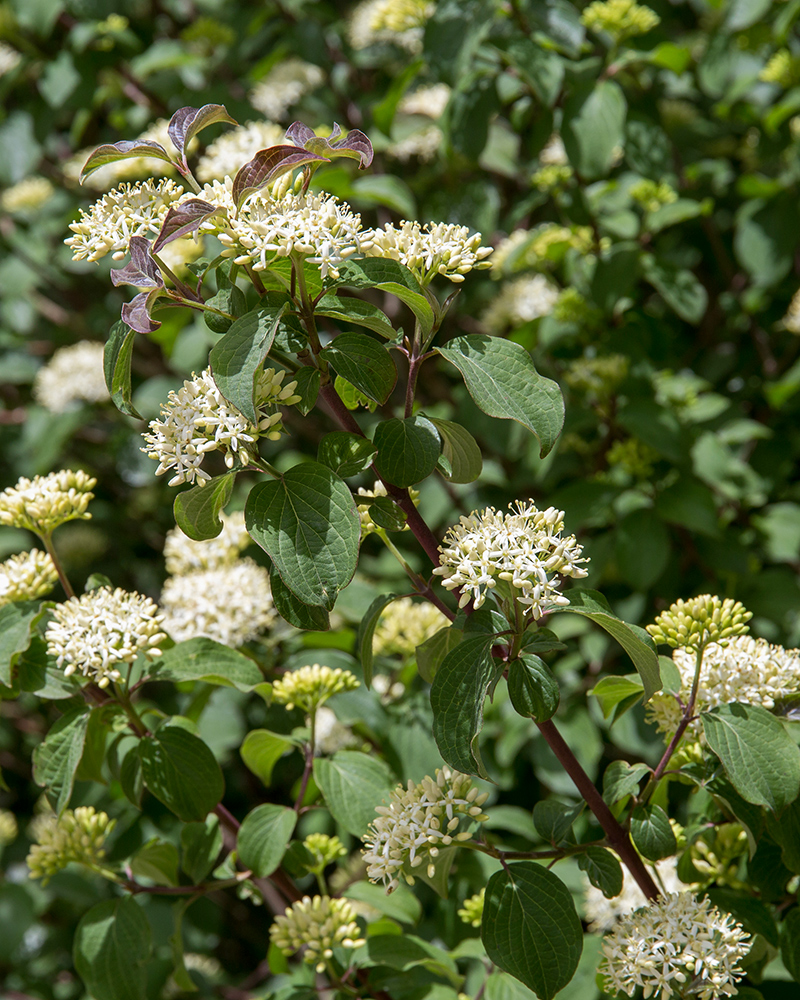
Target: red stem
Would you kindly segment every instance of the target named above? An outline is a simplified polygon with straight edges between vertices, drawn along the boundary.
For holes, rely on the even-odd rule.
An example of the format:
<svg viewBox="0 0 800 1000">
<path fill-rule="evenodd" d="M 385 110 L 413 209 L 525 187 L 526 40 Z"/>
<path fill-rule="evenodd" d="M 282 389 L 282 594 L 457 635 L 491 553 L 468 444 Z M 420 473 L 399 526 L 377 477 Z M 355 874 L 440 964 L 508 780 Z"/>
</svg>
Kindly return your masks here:
<svg viewBox="0 0 800 1000">
<path fill-rule="evenodd" d="M 609 843 L 621 858 L 647 899 L 656 900 L 660 892 L 630 840 L 629 835 L 613 815 L 596 788 L 551 720 L 536 724 L 549 746 L 574 783 L 594 814 L 607 836 Z"/>
</svg>

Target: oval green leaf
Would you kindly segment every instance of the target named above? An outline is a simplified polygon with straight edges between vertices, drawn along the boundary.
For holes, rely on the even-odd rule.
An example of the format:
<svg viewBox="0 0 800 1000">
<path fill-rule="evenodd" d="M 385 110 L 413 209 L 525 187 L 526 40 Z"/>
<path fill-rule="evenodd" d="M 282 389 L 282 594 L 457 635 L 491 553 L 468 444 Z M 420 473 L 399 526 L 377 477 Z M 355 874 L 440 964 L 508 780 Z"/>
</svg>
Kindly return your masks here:
<svg viewBox="0 0 800 1000">
<path fill-rule="evenodd" d="M 378 450 L 375 467 L 381 477 L 399 487 L 408 487 L 421 481 L 434 471 L 441 451 L 441 439 L 433 423 L 425 417 L 415 416 L 404 419 L 393 418 L 379 424 L 375 430 L 374 443 Z"/>
<path fill-rule="evenodd" d="M 175 726 L 165 726 L 152 736 L 144 737 L 139 744 L 139 753 L 145 785 L 151 793 L 184 822 L 202 821 L 219 802 L 224 792 L 224 782 L 221 770 L 209 747 L 200 739 L 182 728 Z"/>
<path fill-rule="evenodd" d="M 313 767 L 313 776 L 324 797 L 327 806 L 336 821 L 354 836 L 363 837 L 370 822 L 376 818 L 375 808 L 387 800 L 396 783 L 389 766 L 381 760 L 356 751 L 339 751 L 330 758 L 316 758 Z"/>
<path fill-rule="evenodd" d="M 397 382 L 397 373 L 394 362 L 386 348 L 366 334 L 356 333 L 343 333 L 338 336 L 320 353 L 320 357 L 333 366 L 336 372 L 356 387 L 369 398 L 379 403 L 385 403 Z"/>
<path fill-rule="evenodd" d="M 152 935 L 149 922 L 142 909 L 130 895 L 118 899 L 106 900 L 92 907 L 81 919 L 76 930 L 73 947 L 74 964 L 88 991 L 95 1000 L 145 1000 L 147 983 L 146 966 L 152 950 Z"/>
<path fill-rule="evenodd" d="M 173 505 L 173 513 L 178 527 L 190 538 L 197 540 L 206 540 L 217 537 L 222 530 L 223 525 L 219 515 L 230 500 L 236 475 L 232 472 L 213 478 L 202 485 L 198 485 L 176 495 Z"/>
<path fill-rule="evenodd" d="M 259 878 L 267 877 L 279 867 L 297 821 L 297 814 L 294 810 L 284 806 L 268 803 L 255 808 L 246 816 L 239 829 L 237 837 L 237 847 L 239 860 Z"/>
</svg>

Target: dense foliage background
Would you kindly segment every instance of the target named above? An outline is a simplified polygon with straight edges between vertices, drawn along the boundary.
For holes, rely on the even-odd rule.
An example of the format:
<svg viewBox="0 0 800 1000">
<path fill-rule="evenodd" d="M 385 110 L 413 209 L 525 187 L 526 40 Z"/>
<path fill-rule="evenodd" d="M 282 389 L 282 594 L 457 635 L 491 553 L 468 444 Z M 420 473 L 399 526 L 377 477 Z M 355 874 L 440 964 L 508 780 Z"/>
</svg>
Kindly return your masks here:
<svg viewBox="0 0 800 1000">
<path fill-rule="evenodd" d="M 103 402 L 53 414 L 31 392 L 36 373 L 56 349 L 85 339 L 104 341 L 127 293 L 108 281 L 109 261 L 76 263 L 63 243 L 70 222 L 103 191 L 76 184 L 82 152 L 100 143 L 133 138 L 181 106 L 221 103 L 240 124 L 263 117 L 250 101 L 257 83 L 295 57 L 320 69 L 309 90 L 282 104 L 273 85 L 275 121 L 363 129 L 377 150 L 369 173 L 341 160 L 319 171 L 313 184 L 347 199 L 371 225 L 406 218 L 466 224 L 502 250 L 508 234 L 525 231 L 491 269 L 469 275 L 439 338 L 482 331 L 505 336 L 529 349 L 539 371 L 559 382 L 566 396 L 566 430 L 548 457 L 520 425 L 487 417 L 442 365 L 423 368 L 418 392 L 428 414 L 467 425 L 484 451 L 483 475 L 464 487 L 433 477 L 422 486 L 422 507 L 437 536 L 462 513 L 524 497 L 561 508 L 591 557 L 587 584 L 604 592 L 621 618 L 645 625 L 666 603 L 701 591 L 737 598 L 753 612 L 752 633 L 791 647 L 800 644 L 800 430 L 800 305 L 790 308 L 800 282 L 800 1 L 653 2 L 661 23 L 628 39 L 584 28 L 580 4 L 561 0 L 445 0 L 425 5 L 425 29 L 361 45 L 344 4 L 290 0 L 278 3 L 17 0 L 0 5 L 0 247 L 0 485 L 67 466 L 83 468 L 99 479 L 91 519 L 61 528 L 56 545 L 75 584 L 101 572 L 118 585 L 157 597 L 165 575 L 162 553 L 175 495 L 140 450 L 142 424 Z M 7 786 L 0 803 L 17 813 L 23 835 L 2 854 L 7 879 L 0 887 L 0 969 L 8 994 L 67 1000 L 85 995 L 69 956 L 74 925 L 104 887 L 74 872 L 61 873 L 45 888 L 17 875 L 28 849 L 23 830 L 40 792 L 31 779 L 31 753 L 59 713 L 56 705 L 25 693 L 1 704 L 0 763 Z M 592 778 L 609 759 L 658 759 L 662 743 L 637 707 L 611 727 L 585 695 L 600 670 L 625 673 L 630 664 L 610 639 L 577 616 L 552 623 L 568 650 L 549 658 L 562 686 L 561 729 Z M 191 974 L 203 997 L 265 995 L 283 981 L 267 985 L 267 913 L 230 893 L 194 903 L 183 922 L 184 943 L 197 958 Z M 232 688 L 162 686 L 148 695 L 166 711 L 192 717 L 225 769 L 227 808 L 241 816 L 266 797 L 264 789 L 237 753 L 246 731 L 258 727 L 287 731 L 286 714 Z M 488 707 L 482 745 L 511 842 L 531 836 L 530 809 L 542 797 L 576 795 L 543 742 L 500 694 Z M 318 662 L 353 668 L 354 631 L 374 595 L 406 587 L 394 561 L 374 539 L 366 541 L 357 577 L 338 602 L 333 632 L 300 634 L 279 627 L 250 650 L 266 666 Z M 339 696 L 337 717 L 380 750 L 399 779 L 419 779 L 439 765 L 425 685 L 410 672 L 406 697 L 395 703 L 366 692 Z M 203 367 L 216 335 L 194 313 L 172 310 L 154 336 L 136 338 L 133 404 L 150 420 L 169 390 Z M 122 857 L 152 837 L 174 838 L 177 822 L 153 797 L 140 815 L 112 782 L 101 801 L 120 820 L 112 850 Z M 150 996 L 182 995 L 172 973 L 170 903 L 153 896 L 146 907 L 160 944 L 148 972 Z M 418 934 L 451 949 L 471 933 L 449 906 L 424 887 Z M 328 425 L 295 413 L 269 459 L 282 470 L 315 451 Z M 385 984 L 392 997 L 455 997 L 446 977 L 420 968 Z M 767 1000 L 796 992 L 774 946 L 753 974 Z M 484 885 L 486 872 L 473 857 L 460 861 L 449 891 L 460 902 Z M 302 761 L 281 760 L 267 798 L 291 804 Z M 435 83 L 451 88 L 432 114 L 403 111 L 404 95 Z M 559 997 L 594 1000 L 594 945 L 576 979 Z M 482 983 L 481 962 L 462 946 L 463 991 L 473 997 Z M 25 532 L 0 528 L 0 558 L 31 547 Z M 425 556 L 408 533 L 396 542 L 412 565 L 427 573 Z M 78 783 L 75 802 L 100 802 L 101 788 Z M 489 1000 L 511 997 L 521 988 L 504 979 Z M 217 124 L 203 133 L 195 159 L 224 129 Z M 546 275 L 551 295 L 544 307 L 533 276 Z M 380 669 L 397 675 L 403 664 L 386 657 Z M 43 177 L 36 196 L 15 187 Z M 376 299 L 404 322 L 400 304 Z M 304 817 L 303 833 L 316 829 L 314 812 Z"/>
</svg>

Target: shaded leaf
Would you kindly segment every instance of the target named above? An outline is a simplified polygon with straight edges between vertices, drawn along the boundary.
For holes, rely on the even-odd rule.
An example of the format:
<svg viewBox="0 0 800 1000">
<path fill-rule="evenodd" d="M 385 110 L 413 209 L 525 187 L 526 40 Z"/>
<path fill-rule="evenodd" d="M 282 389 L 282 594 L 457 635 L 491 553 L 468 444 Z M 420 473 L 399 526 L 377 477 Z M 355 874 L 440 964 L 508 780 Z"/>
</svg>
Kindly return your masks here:
<svg viewBox="0 0 800 1000">
<path fill-rule="evenodd" d="M 385 403 L 397 382 L 397 372 L 391 356 L 384 347 L 366 334 L 354 333 L 344 333 L 339 335 L 320 353 L 320 357 L 333 366 L 336 372 L 357 388 L 369 398 L 379 403 Z"/>
<path fill-rule="evenodd" d="M 666 812 L 660 805 L 639 805 L 633 811 L 630 827 L 632 840 L 639 853 L 648 860 L 655 861 L 675 854 L 677 850 L 677 842 Z"/>
<path fill-rule="evenodd" d="M 469 483 L 475 481 L 480 475 L 483 467 L 481 451 L 472 434 L 459 424 L 444 419 L 430 418 L 440 435 L 442 443 L 442 454 L 449 464 L 451 470 L 445 477 L 450 481 L 456 483 Z"/>
<path fill-rule="evenodd" d="M 195 540 L 207 540 L 218 536 L 222 530 L 223 524 L 219 516 L 230 500 L 236 475 L 230 472 L 212 479 L 176 495 L 173 505 L 173 511 L 176 523 L 186 536 Z"/>
<path fill-rule="evenodd" d="M 165 217 L 160 230 L 152 246 L 152 252 L 157 253 L 166 245 L 188 234 L 196 231 L 198 226 L 205 220 L 220 210 L 218 206 L 213 205 L 201 199 L 190 199 L 175 206 L 171 206 Z"/>
<path fill-rule="evenodd" d="M 129 243 L 129 249 L 131 260 L 122 268 L 110 270 L 110 278 L 114 286 L 131 285 L 144 288 L 163 287 L 164 283 L 159 267 L 151 257 L 149 241 L 143 237 L 132 236 Z"/>
<path fill-rule="evenodd" d="M 378 758 L 360 752 L 343 750 L 336 753 L 330 758 L 316 758 L 313 765 L 313 776 L 324 797 L 327 806 L 336 821 L 354 836 L 363 837 L 369 824 L 376 818 L 375 808 L 387 800 L 396 783 L 387 764 Z"/>
<path fill-rule="evenodd" d="M 269 787 L 274 766 L 282 756 L 296 745 L 291 739 L 265 729 L 257 729 L 248 733 L 240 749 L 240 754 L 244 763 L 262 782 L 265 786 Z"/>
<path fill-rule="evenodd" d="M 516 712 L 525 717 L 531 718 L 538 723 L 546 721 L 554 714 L 558 707 L 560 699 L 559 685 L 548 666 L 538 656 L 523 654 L 508 665 L 508 687 L 510 699 Z"/>
<path fill-rule="evenodd" d="M 81 919 L 75 932 L 73 947 L 74 964 L 87 989 L 95 1000 L 145 1000 L 147 979 L 146 968 L 152 949 L 152 937 L 150 925 L 142 909 L 130 895 L 115 899 L 106 900 L 93 906 Z"/>
<path fill-rule="evenodd" d="M 623 872 L 621 864 L 615 855 L 605 848 L 597 846 L 588 846 L 584 852 L 578 856 L 578 866 L 581 871 L 585 872 L 591 884 L 600 890 L 606 898 L 612 898 L 619 895 L 623 887 Z"/>
<path fill-rule="evenodd" d="M 399 487 L 407 487 L 422 481 L 435 469 L 442 447 L 438 432 L 432 422 L 420 415 L 403 419 L 394 418 L 382 422 L 376 427 L 373 440 L 378 452 L 375 461 L 375 467 L 381 477 Z"/>
<path fill-rule="evenodd" d="M 138 747 L 144 782 L 149 791 L 183 821 L 202 821 L 221 799 L 225 788 L 222 773 L 209 747 L 200 739 L 182 728 L 166 725 L 151 736 L 142 738 Z"/>
<path fill-rule="evenodd" d="M 168 152 L 157 142 L 153 140 L 123 140 L 113 144 L 104 144 L 97 147 L 89 156 L 82 169 L 80 176 L 81 185 L 89 175 L 102 166 L 125 159 L 140 157 L 154 157 L 173 164 L 172 159 Z"/>
<path fill-rule="evenodd" d="M 272 573 L 270 579 L 271 591 L 275 609 L 285 621 L 294 627 L 306 631 L 328 631 L 330 627 L 329 613 L 324 607 L 305 604 L 291 591 L 283 581 L 279 573 Z"/>
<path fill-rule="evenodd" d="M 317 460 L 341 477 L 345 478 L 357 475 L 367 470 L 371 464 L 376 453 L 376 447 L 367 439 L 355 434 L 343 431 L 334 431 L 322 438 L 318 449 Z"/>
<path fill-rule="evenodd" d="M 103 364 L 105 381 L 113 402 L 119 411 L 134 418 L 143 419 L 132 403 L 131 369 L 133 349 L 136 331 L 120 320 L 112 328 L 104 348 Z"/>
<path fill-rule="evenodd" d="M 62 716 L 52 727 L 42 743 L 37 746 L 33 754 L 33 778 L 38 785 L 45 788 L 55 811 L 59 816 L 67 808 L 72 792 L 76 771 L 82 758 L 90 714 L 89 706 L 83 705 Z"/>
<path fill-rule="evenodd" d="M 328 162 L 326 158 L 311 152 L 299 149 L 295 146 L 278 145 L 260 151 L 238 171 L 233 183 L 232 197 L 237 209 L 241 207 L 246 198 L 286 172 L 309 163 L 317 163 Z"/>
<path fill-rule="evenodd" d="M 280 864 L 297 821 L 297 814 L 294 810 L 284 806 L 269 803 L 256 807 L 246 816 L 239 829 L 237 837 L 237 848 L 239 859 L 243 865 L 252 870 L 256 877 L 263 878 L 273 873 Z"/>
<path fill-rule="evenodd" d="M 398 595 L 394 594 L 378 596 L 370 605 L 359 626 L 356 642 L 356 649 L 362 666 L 364 681 L 367 688 L 371 687 L 373 662 L 373 641 L 374 633 L 383 612 L 390 603 L 397 599 Z"/>
</svg>

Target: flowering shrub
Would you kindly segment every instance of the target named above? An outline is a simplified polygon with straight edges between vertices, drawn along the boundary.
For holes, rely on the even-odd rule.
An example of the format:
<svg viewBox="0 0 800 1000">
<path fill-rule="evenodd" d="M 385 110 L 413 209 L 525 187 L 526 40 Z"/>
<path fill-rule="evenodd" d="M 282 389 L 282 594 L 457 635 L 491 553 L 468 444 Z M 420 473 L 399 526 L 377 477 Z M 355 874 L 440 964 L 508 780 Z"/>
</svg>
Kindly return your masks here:
<svg viewBox="0 0 800 1000">
<path fill-rule="evenodd" d="M 405 0 L 184 7 L 169 0 L 153 15 L 130 3 L 105 19 L 96 4 L 12 5 L 0 21 L 0 173 L 2 426 L 0 513 L 0 913 L 0 975 L 10 995 L 52 1000 L 153 1000 L 174 996 L 434 1000 L 618 1000 L 618 996 L 778 999 L 800 983 L 800 738 L 798 395 L 798 11 L 793 3 L 641 4 L 628 0 Z"/>
</svg>

